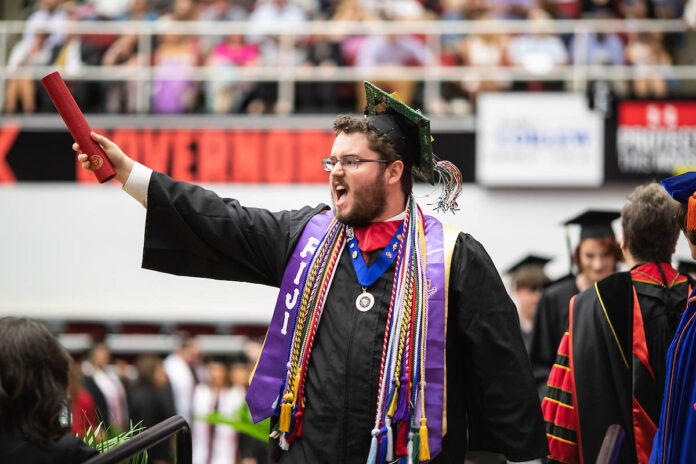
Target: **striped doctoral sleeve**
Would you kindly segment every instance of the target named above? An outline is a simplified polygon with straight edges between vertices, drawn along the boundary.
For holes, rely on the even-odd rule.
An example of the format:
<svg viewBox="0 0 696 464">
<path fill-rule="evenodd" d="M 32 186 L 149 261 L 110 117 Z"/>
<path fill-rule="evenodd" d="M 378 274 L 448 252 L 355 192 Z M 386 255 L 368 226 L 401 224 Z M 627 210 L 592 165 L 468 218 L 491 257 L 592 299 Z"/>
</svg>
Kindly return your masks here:
<svg viewBox="0 0 696 464">
<path fill-rule="evenodd" d="M 576 412 L 573 405 L 573 386 L 569 360 L 569 333 L 566 331 L 559 346 L 555 363 L 552 369 L 548 380 L 546 397 L 542 400 L 542 409 L 546 425 L 546 429 L 550 452 L 548 458 L 550 463 L 574 464 L 578 462 L 578 454 L 576 430 L 578 421 Z"/>
</svg>

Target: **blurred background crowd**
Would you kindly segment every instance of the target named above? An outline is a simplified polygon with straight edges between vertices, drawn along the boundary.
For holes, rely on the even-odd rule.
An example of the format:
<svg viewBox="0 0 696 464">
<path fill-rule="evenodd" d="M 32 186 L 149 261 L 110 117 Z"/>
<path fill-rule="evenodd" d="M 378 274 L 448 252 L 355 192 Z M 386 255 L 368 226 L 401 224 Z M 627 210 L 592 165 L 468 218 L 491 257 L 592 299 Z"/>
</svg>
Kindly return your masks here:
<svg viewBox="0 0 696 464">
<path fill-rule="evenodd" d="M 72 357 L 68 388 L 72 411 L 72 433 L 80 437 L 99 427 L 103 439 L 115 436 L 135 426 L 150 427 L 176 414 L 181 415 L 191 424 L 193 448 L 193 462 L 197 464 L 238 462 L 248 464 L 266 462 L 266 443 L 240 433 L 228 425 L 216 425 L 205 421 L 206 417 L 215 412 L 222 414 L 229 420 L 241 421 L 245 410 L 245 397 L 251 370 L 260 352 L 261 344 L 247 338 L 237 353 L 211 355 L 202 352 L 197 338 L 186 332 L 177 332 L 173 337 L 175 348 L 171 353 L 148 353 L 145 349 L 139 354 L 112 354 L 106 342 L 96 342 L 84 351 L 69 344 Z M 148 450 L 149 462 L 159 464 L 174 462 L 175 450 L 171 441 L 167 441 Z"/>
<path fill-rule="evenodd" d="M 26 20 L 23 33 L 8 34 L 4 113 L 50 111 L 51 104 L 36 84 L 37 75 L 27 71 L 36 66 L 58 66 L 66 78 L 75 77 L 70 86 L 87 112 L 175 114 L 188 113 L 331 113 L 359 110 L 364 106 L 356 77 L 343 81 L 335 77 L 319 83 L 316 79 L 337 69 L 354 69 L 362 78 L 397 67 L 464 67 L 463 75 L 443 81 L 436 97 L 424 95 L 422 79 L 395 82 L 387 78 L 379 82 L 382 86 L 398 88 L 404 101 L 435 114 L 468 114 L 475 111 L 475 97 L 481 91 L 531 90 L 564 90 L 573 85 L 568 79 L 547 77 L 568 65 L 631 66 L 631 79 L 612 79 L 614 91 L 624 96 L 663 97 L 690 90 L 671 73 L 670 65 L 693 65 L 696 48 L 687 27 L 633 31 L 589 30 L 580 36 L 565 28 L 559 33 L 554 20 L 666 20 L 683 19 L 687 25 L 696 22 L 695 0 L 398 0 L 380 2 L 370 0 L 34 0 L 12 10 L 7 19 Z M 388 23 L 424 21 L 435 28 L 460 20 L 484 21 L 492 25 L 495 20 L 523 20 L 531 26 L 513 33 L 494 27 L 468 28 L 469 33 L 391 33 Z M 234 34 L 206 32 L 204 25 L 194 33 L 181 33 L 181 23 L 234 21 Z M 86 66 L 119 67 L 124 77 L 116 80 L 92 81 L 79 71 Z M 85 33 L 71 25 L 99 21 L 136 21 L 113 32 Z M 138 73 L 148 73 L 147 110 L 137 104 L 139 80 L 133 78 Z M 329 33 L 303 33 L 303 27 L 319 20 L 338 25 Z M 293 74 L 289 100 L 279 98 L 279 79 L 292 68 Z M 243 68 L 274 68 L 274 76 L 261 73 L 245 82 Z M 365 22 L 364 30 L 339 27 L 346 22 Z M 273 35 L 283 29 L 294 30 L 291 34 Z M 196 71 L 204 68 L 208 73 L 196 78 Z M 311 82 L 302 82 L 302 76 L 314 76 Z"/>
</svg>

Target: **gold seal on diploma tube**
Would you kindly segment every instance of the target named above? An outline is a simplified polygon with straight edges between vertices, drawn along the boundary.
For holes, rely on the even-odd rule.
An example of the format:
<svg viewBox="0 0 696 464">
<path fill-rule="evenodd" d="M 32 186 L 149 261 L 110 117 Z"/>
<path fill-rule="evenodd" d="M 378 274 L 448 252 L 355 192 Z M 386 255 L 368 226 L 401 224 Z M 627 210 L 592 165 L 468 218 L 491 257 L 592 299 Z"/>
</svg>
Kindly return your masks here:
<svg viewBox="0 0 696 464">
<path fill-rule="evenodd" d="M 91 162 L 91 167 L 93 170 L 97 170 L 101 168 L 104 163 L 103 159 L 101 156 L 97 155 L 93 155 L 89 157 L 90 164 Z"/>
</svg>

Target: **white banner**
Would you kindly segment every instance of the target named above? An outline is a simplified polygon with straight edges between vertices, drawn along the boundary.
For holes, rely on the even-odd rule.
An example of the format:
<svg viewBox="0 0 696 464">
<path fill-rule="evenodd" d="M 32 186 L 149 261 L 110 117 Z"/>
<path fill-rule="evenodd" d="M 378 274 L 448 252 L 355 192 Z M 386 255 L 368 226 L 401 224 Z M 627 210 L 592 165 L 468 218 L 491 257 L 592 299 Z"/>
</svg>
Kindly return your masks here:
<svg viewBox="0 0 696 464">
<path fill-rule="evenodd" d="M 588 108 L 584 95 L 565 93 L 490 93 L 479 96 L 478 103 L 476 157 L 476 179 L 481 185 L 505 187 L 519 186 L 566 187 L 595 187 L 601 185 L 603 180 L 603 122 L 601 116 Z"/>
</svg>

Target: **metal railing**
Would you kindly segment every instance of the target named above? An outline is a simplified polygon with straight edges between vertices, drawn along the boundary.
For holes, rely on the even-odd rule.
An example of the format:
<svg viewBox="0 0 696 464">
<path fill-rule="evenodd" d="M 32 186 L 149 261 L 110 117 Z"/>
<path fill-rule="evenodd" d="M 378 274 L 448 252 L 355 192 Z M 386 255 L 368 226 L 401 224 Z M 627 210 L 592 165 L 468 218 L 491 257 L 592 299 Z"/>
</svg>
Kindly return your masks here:
<svg viewBox="0 0 696 464">
<path fill-rule="evenodd" d="M 191 464 L 192 460 L 192 455 L 191 432 L 188 424 L 185 419 L 178 415 L 169 418 L 149 428 L 123 443 L 104 453 L 94 457 L 85 462 L 84 464 L 115 464 L 138 454 L 145 450 L 166 440 L 173 435 L 176 435 L 176 464 Z"/>
<path fill-rule="evenodd" d="M 434 57 L 439 57 L 443 50 L 443 39 L 478 34 L 505 34 L 544 33 L 572 35 L 574 63 L 557 66 L 543 74 L 535 74 L 520 66 L 445 66 L 436 61 L 417 66 L 398 66 L 370 69 L 352 66 L 338 66 L 319 69 L 290 62 L 272 66 L 246 66 L 234 68 L 235 82 L 278 82 L 278 99 L 292 110 L 294 103 L 294 83 L 299 82 L 358 82 L 364 79 L 424 82 L 424 101 L 435 101 L 440 95 L 442 82 L 489 81 L 569 81 L 573 89 L 583 91 L 591 80 L 623 81 L 638 77 L 645 72 L 646 66 L 588 64 L 585 60 L 589 34 L 603 32 L 624 34 L 645 32 L 682 33 L 689 29 L 683 20 L 540 20 L 384 21 L 312 21 L 304 23 L 265 23 L 261 26 L 243 21 L 96 21 L 66 22 L 65 34 L 133 34 L 138 35 L 138 64 L 134 66 L 82 66 L 76 71 L 65 73 L 64 78 L 75 81 L 137 81 L 137 113 L 148 114 L 150 107 L 150 85 L 153 81 L 156 67 L 149 64 L 152 53 L 152 37 L 160 35 L 179 35 L 216 36 L 233 34 L 284 37 L 279 41 L 280 54 L 291 53 L 308 36 L 420 35 L 425 37 L 426 45 Z M 0 87 L 4 87 L 4 81 L 10 77 L 6 66 L 9 35 L 23 33 L 26 23 L 22 21 L 0 21 Z M 217 66 L 196 66 L 187 73 L 186 80 L 199 82 L 230 80 Z M 696 65 L 690 65 L 652 66 L 673 80 L 696 80 Z M 23 66 L 20 72 L 37 79 L 55 70 L 67 71 L 54 66 Z M 180 80 L 181 76 L 158 76 L 156 80 Z"/>
</svg>

